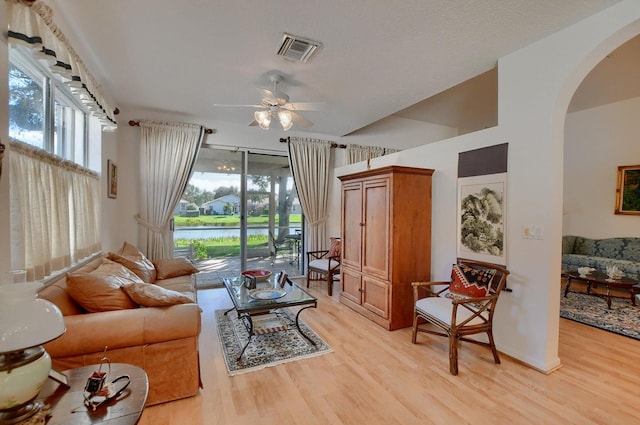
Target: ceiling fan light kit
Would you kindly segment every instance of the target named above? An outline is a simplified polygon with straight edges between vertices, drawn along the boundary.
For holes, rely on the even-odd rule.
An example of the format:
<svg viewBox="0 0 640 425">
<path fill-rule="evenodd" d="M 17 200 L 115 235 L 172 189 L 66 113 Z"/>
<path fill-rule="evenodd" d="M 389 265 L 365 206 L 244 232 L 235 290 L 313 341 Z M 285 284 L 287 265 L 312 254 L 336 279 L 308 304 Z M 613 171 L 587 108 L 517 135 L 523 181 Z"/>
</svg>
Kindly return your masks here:
<svg viewBox="0 0 640 425">
<path fill-rule="evenodd" d="M 314 124 L 295 111 L 300 110 L 317 110 L 317 106 L 312 103 L 290 103 L 288 94 L 278 90 L 278 83 L 282 81 L 283 77 L 278 73 L 270 75 L 270 80 L 273 84 L 273 90 L 259 89 L 262 94 L 262 98 L 260 104 L 252 105 L 216 105 L 214 106 L 233 107 L 241 107 L 260 108 L 254 114 L 254 120 L 248 126 L 258 126 L 265 130 L 270 130 L 271 121 L 276 120 L 279 122 L 284 131 L 290 130 L 295 123 L 298 126 L 306 128 L 310 127 Z"/>
</svg>

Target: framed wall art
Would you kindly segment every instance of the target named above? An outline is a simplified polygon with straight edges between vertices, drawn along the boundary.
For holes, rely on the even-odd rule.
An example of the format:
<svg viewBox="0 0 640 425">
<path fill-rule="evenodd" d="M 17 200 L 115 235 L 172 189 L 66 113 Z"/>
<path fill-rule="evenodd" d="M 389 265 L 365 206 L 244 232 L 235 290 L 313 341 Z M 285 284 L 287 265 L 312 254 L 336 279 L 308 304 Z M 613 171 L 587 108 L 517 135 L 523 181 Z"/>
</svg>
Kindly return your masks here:
<svg viewBox="0 0 640 425">
<path fill-rule="evenodd" d="M 109 198 L 117 198 L 118 181 L 117 180 L 117 166 L 113 161 L 109 160 L 107 162 L 107 173 L 108 195 Z"/>
<path fill-rule="evenodd" d="M 505 237 L 506 195 L 507 173 L 491 174 L 458 178 L 458 191 L 457 250 L 457 257 L 499 264 L 506 264 Z"/>
<path fill-rule="evenodd" d="M 616 191 L 616 197 L 615 214 L 619 214 L 640 215 L 640 165 L 634 165 L 632 166 L 619 166 L 618 171 Z"/>
</svg>

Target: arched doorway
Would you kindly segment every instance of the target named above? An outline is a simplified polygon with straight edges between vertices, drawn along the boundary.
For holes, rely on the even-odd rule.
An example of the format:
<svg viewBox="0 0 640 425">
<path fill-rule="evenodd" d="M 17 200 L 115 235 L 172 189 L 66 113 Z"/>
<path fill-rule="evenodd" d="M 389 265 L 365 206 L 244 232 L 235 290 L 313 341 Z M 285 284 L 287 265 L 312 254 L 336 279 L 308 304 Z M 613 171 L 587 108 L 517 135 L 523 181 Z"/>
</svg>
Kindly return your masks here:
<svg viewBox="0 0 640 425">
<path fill-rule="evenodd" d="M 562 224 L 563 250 L 569 249 L 570 239 L 563 236 L 580 236 L 593 239 L 602 239 L 612 237 L 640 237 L 640 228 L 635 217 L 614 215 L 617 167 L 629 161 L 637 163 L 640 158 L 637 136 L 640 132 L 640 124 L 637 119 L 640 108 L 640 85 L 634 77 L 640 69 L 640 26 L 636 22 L 619 31 L 604 41 L 579 64 L 565 84 L 559 100 L 560 105 L 566 102 L 567 108 L 562 120 L 560 139 L 564 147 L 563 172 L 563 195 Z M 607 310 L 607 303 L 601 300 L 603 312 Z"/>
</svg>

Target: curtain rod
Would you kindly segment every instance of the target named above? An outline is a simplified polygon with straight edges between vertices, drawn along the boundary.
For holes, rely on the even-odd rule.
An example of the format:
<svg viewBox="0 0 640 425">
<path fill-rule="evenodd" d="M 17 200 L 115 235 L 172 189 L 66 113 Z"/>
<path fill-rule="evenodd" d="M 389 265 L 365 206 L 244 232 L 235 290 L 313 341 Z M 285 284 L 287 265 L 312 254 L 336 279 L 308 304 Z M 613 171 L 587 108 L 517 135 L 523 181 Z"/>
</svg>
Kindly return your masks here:
<svg viewBox="0 0 640 425">
<path fill-rule="evenodd" d="M 140 122 L 138 121 L 130 120 L 129 123 L 130 126 L 140 126 Z M 215 132 L 212 129 L 204 127 L 204 130 L 206 134 L 212 134 Z"/>
<path fill-rule="evenodd" d="M 347 145 L 343 144 L 338 144 L 334 142 L 330 142 L 331 144 L 331 148 L 335 148 L 346 149 L 347 147 Z M 279 139 L 280 143 L 286 143 L 290 141 L 290 138 L 288 137 L 286 138 L 281 138 Z"/>
</svg>

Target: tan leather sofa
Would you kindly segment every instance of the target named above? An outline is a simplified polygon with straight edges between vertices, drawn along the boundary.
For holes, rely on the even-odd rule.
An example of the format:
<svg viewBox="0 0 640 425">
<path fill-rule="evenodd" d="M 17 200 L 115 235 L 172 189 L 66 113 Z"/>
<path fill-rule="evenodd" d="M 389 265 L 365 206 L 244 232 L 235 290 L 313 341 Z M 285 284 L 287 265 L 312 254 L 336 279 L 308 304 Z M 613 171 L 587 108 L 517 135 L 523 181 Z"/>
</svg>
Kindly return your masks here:
<svg viewBox="0 0 640 425">
<path fill-rule="evenodd" d="M 88 313 L 73 300 L 67 291 L 65 275 L 40 290 L 39 297 L 50 300 L 60 308 L 64 316 L 66 332 L 60 337 L 44 346 L 51 356 L 54 369 L 64 370 L 94 364 L 99 364 L 107 346 L 106 355 L 111 363 L 126 363 L 138 366 L 145 370 L 149 379 L 149 393 L 146 406 L 196 395 L 201 386 L 198 349 L 198 339 L 201 327 L 201 311 L 197 303 L 190 303 L 159 307 L 145 307 Z M 196 301 L 195 274 L 160 280 L 153 282 L 162 287 L 187 294 Z M 88 273 L 102 264 L 104 256 L 93 260 L 76 271 Z"/>
</svg>

